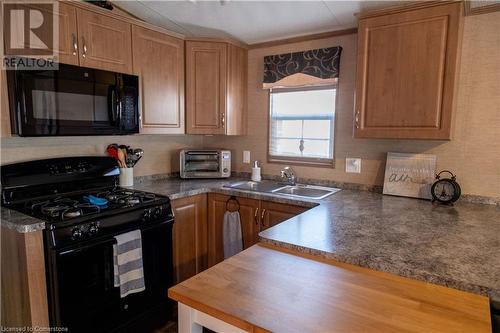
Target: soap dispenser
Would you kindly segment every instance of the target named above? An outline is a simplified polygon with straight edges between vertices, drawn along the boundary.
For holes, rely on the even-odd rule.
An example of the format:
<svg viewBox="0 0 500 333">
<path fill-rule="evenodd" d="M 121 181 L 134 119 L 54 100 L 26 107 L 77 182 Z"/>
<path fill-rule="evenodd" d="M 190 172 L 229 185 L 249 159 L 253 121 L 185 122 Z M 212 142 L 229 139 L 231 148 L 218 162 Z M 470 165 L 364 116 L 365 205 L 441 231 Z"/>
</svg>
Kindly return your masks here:
<svg viewBox="0 0 500 333">
<path fill-rule="evenodd" d="M 254 164 L 254 168 L 253 166 L 252 171 L 251 180 L 256 182 L 260 182 L 262 178 L 261 177 L 261 169 L 258 165 L 258 161 L 255 161 Z"/>
</svg>

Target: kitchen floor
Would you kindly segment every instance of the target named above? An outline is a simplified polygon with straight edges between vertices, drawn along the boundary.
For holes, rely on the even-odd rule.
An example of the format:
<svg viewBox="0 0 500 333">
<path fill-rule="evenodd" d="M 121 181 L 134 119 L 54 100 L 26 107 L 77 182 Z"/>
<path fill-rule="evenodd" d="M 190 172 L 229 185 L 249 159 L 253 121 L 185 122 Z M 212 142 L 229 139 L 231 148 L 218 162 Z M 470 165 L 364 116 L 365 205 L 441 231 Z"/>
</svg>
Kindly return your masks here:
<svg viewBox="0 0 500 333">
<path fill-rule="evenodd" d="M 174 313 L 171 320 L 166 323 L 162 328 L 155 330 L 151 333 L 178 333 L 177 305 L 175 305 L 174 309 Z M 203 328 L 203 333 L 215 333 L 215 332 L 206 328 Z"/>
</svg>

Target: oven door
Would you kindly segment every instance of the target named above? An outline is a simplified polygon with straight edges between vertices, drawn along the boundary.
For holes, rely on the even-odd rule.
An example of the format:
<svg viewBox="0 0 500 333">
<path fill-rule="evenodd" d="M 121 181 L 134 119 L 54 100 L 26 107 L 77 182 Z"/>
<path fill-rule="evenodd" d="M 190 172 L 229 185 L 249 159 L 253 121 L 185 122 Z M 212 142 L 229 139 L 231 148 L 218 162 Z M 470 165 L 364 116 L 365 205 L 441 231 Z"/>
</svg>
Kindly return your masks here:
<svg viewBox="0 0 500 333">
<path fill-rule="evenodd" d="M 58 71 L 48 70 L 24 70 L 8 71 L 8 84 L 12 126 L 13 132 L 21 136 L 52 136 L 75 135 L 104 135 L 138 133 L 138 121 L 137 91 L 138 81 L 136 76 L 68 65 L 60 63 Z"/>
<path fill-rule="evenodd" d="M 173 285 L 172 242 L 172 223 L 167 221 L 141 230 L 142 237 L 143 263 L 146 290 L 142 292 L 128 295 L 124 298 L 120 297 L 119 288 L 113 286 L 113 246 L 115 242 L 112 236 L 105 239 L 80 244 L 76 247 L 50 251 L 49 256 L 50 268 L 52 273 L 49 280 L 51 326 L 68 327 L 70 332 L 92 332 L 129 331 L 132 326 L 134 332 L 148 332 L 162 324 L 169 319 L 169 311 L 171 304 L 167 296 L 167 289 Z"/>
</svg>

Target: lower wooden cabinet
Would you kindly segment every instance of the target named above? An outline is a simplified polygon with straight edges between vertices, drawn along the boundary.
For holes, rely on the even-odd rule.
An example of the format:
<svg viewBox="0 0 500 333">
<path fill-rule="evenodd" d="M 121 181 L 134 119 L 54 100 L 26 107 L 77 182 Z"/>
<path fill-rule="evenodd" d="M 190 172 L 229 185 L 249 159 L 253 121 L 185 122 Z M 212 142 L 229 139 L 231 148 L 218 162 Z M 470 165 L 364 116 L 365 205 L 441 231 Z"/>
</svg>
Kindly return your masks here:
<svg viewBox="0 0 500 333">
<path fill-rule="evenodd" d="M 283 204 L 266 201 L 261 201 L 261 230 L 264 230 L 282 222 L 307 210 L 308 208 L 293 205 Z"/>
<path fill-rule="evenodd" d="M 226 211 L 226 204 L 231 197 L 226 195 L 210 193 L 208 196 L 208 213 L 209 235 L 209 266 L 212 266 L 224 260 L 223 245 L 223 218 Z M 243 244 L 245 249 L 255 244 L 258 240 L 258 234 L 260 230 L 259 225 L 259 216 L 258 218 L 260 200 L 245 198 L 236 198 L 239 204 L 239 210 L 242 230 Z"/>
<path fill-rule="evenodd" d="M 245 249 L 257 243 L 259 239 L 258 233 L 263 230 L 282 222 L 307 210 L 308 208 L 297 206 L 253 199 L 238 197 L 233 197 L 239 203 L 239 210 L 242 230 L 243 244 Z M 209 255 L 209 266 L 212 266 L 224 260 L 223 245 L 223 218 L 226 211 L 226 205 L 232 196 L 212 193 L 208 195 Z M 231 210 L 238 208 L 236 204 L 231 200 L 228 204 Z"/>
<path fill-rule="evenodd" d="M 202 194 L 194 196 L 178 199 L 172 201 L 172 208 L 174 213 L 175 219 L 173 230 L 173 254 L 175 281 L 179 283 L 195 275 L 208 268 L 208 236 L 207 213 L 207 194 Z"/>
<path fill-rule="evenodd" d="M 243 244 L 244 250 L 259 242 L 259 232 L 275 225 L 303 212 L 309 208 L 260 200 L 212 193 L 172 200 L 172 207 L 175 217 L 173 232 L 173 254 L 175 281 L 179 283 L 224 260 L 223 239 L 223 220 L 227 207 L 231 210 L 239 209 L 242 230 Z"/>
</svg>

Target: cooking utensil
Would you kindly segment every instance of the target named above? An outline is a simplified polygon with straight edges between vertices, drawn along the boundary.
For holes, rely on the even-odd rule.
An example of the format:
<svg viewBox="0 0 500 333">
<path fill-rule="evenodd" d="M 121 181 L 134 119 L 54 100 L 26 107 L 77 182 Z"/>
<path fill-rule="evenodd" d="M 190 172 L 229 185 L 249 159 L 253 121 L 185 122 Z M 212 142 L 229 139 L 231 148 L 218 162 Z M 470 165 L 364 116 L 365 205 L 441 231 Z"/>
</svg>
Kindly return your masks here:
<svg viewBox="0 0 500 333">
<path fill-rule="evenodd" d="M 125 168 L 126 168 L 125 157 L 124 153 L 122 149 L 118 149 L 118 158 L 120 166 L 120 167 Z"/>
<path fill-rule="evenodd" d="M 134 150 L 134 154 L 136 157 L 136 161 L 135 159 L 134 165 L 137 164 L 137 163 L 142 157 L 144 153 L 143 149 L 139 148 L 135 149 Z"/>
<path fill-rule="evenodd" d="M 116 146 L 112 144 L 108 146 L 106 150 L 109 155 L 119 162 L 118 151 L 117 146 Z"/>
</svg>

